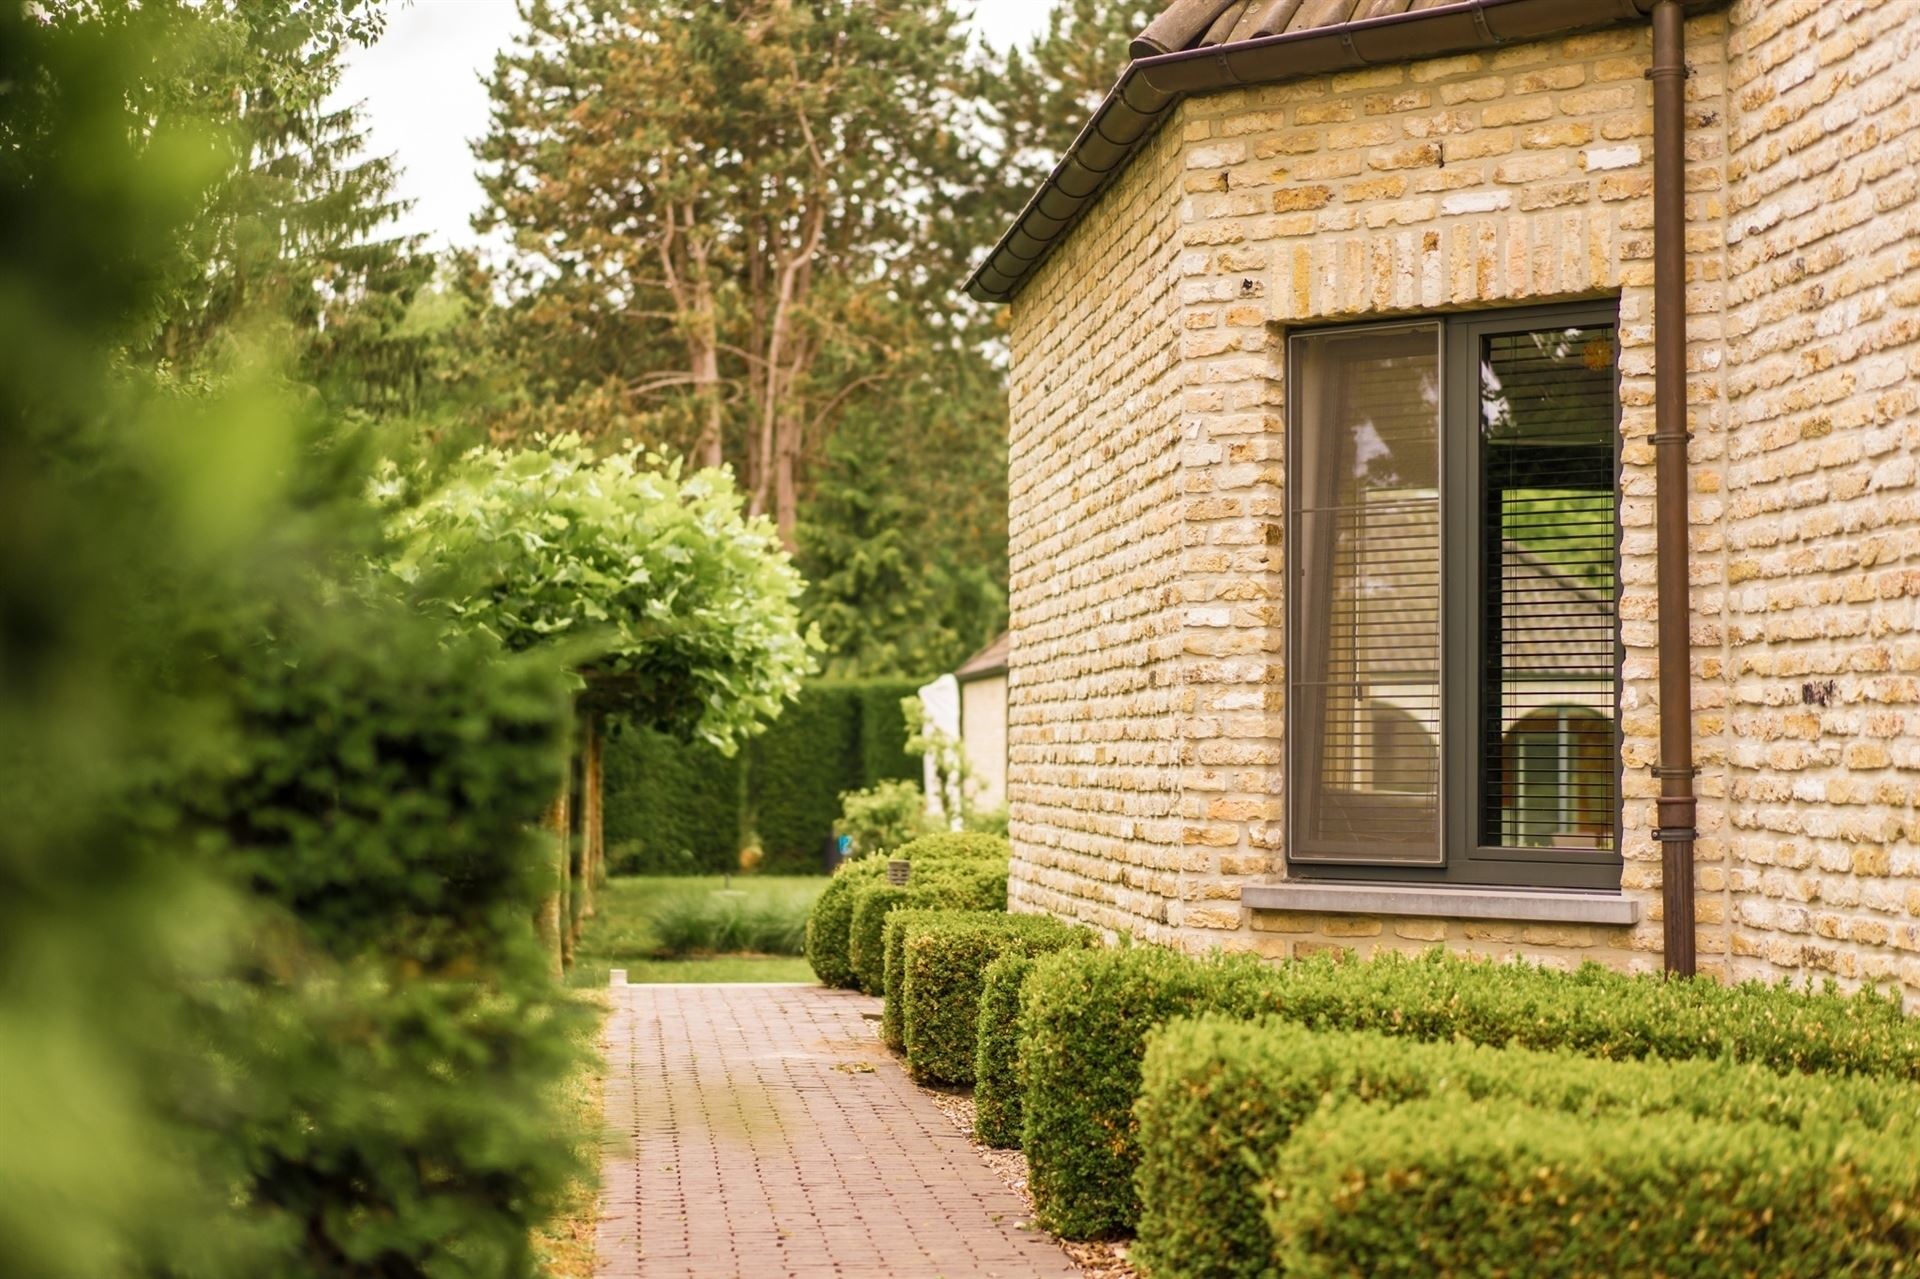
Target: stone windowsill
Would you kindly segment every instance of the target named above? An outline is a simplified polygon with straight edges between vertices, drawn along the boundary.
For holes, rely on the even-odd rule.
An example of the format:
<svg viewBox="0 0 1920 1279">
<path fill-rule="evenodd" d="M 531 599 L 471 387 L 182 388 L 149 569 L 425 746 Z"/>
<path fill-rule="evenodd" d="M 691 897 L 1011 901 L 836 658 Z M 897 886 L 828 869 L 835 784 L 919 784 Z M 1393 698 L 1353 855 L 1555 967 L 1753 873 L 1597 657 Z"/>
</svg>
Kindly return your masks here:
<svg viewBox="0 0 1920 1279">
<path fill-rule="evenodd" d="M 1641 920 L 1641 903 L 1616 893 L 1485 888 L 1443 888 L 1415 885 L 1295 882 L 1244 886 L 1241 902 L 1255 911 L 1280 911 L 1323 914 L 1347 914 L 1628 926 Z"/>
</svg>

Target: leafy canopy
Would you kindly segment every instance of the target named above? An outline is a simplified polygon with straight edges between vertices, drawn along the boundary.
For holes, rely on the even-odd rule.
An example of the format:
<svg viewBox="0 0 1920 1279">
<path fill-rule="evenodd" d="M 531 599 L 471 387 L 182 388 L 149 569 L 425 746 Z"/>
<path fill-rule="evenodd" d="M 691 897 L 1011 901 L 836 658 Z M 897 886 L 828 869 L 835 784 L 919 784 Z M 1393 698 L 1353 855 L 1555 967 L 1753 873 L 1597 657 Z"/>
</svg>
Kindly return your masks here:
<svg viewBox="0 0 1920 1279">
<path fill-rule="evenodd" d="M 588 698 L 620 707 L 641 723 L 702 739 L 729 753 L 798 694 L 801 678 L 812 671 L 817 640 L 801 630 L 797 601 L 803 585 L 767 519 L 744 517 L 740 495 L 723 470 L 684 472 L 682 464 L 632 449 L 597 458 L 578 437 L 564 434 L 532 449 L 473 449 L 416 505 L 395 507 L 390 527 L 399 548 L 389 569 L 452 628 L 485 630 L 513 651 L 548 649 L 578 673 Z M 379 493 L 393 502 L 405 491 L 398 472 L 388 469 Z"/>
</svg>

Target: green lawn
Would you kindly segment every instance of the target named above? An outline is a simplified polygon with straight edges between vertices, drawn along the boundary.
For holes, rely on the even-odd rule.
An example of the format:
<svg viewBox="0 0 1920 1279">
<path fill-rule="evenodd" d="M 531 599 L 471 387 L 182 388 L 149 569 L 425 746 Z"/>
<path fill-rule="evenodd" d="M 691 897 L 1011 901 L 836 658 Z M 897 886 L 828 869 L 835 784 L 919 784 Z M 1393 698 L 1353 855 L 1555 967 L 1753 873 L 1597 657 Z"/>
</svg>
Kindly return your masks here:
<svg viewBox="0 0 1920 1279">
<path fill-rule="evenodd" d="M 798 954 L 806 915 L 828 880 L 813 876 L 734 876 L 729 883 L 717 877 L 623 877 L 610 880 L 601 894 L 597 917 L 586 924 L 568 980 L 576 987 L 605 986 L 611 968 L 626 968 L 629 982 L 777 982 L 814 980 L 810 968 Z"/>
</svg>

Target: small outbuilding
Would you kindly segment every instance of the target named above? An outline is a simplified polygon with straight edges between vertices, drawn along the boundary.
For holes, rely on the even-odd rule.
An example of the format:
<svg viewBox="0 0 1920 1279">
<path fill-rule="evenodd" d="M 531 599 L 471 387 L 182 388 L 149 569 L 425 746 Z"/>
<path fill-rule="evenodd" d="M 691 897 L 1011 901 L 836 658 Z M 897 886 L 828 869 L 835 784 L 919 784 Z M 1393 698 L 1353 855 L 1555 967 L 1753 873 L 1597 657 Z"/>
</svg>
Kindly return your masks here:
<svg viewBox="0 0 1920 1279">
<path fill-rule="evenodd" d="M 960 689 L 960 732 L 968 765 L 980 788 L 977 802 L 986 808 L 999 808 L 1006 804 L 1008 665 L 1009 637 L 1005 632 L 985 648 L 971 657 L 953 673 Z"/>
</svg>

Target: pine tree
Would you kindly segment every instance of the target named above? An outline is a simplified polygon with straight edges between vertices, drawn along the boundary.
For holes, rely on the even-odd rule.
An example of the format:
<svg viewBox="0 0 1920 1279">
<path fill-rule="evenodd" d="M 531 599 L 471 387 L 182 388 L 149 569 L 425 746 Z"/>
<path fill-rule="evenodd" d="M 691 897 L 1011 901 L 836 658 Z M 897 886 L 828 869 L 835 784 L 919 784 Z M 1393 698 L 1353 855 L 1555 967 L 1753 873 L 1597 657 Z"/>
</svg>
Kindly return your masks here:
<svg viewBox="0 0 1920 1279">
<path fill-rule="evenodd" d="M 402 208 L 394 195 L 396 171 L 391 159 L 366 156 L 366 136 L 358 107 L 329 108 L 348 48 L 377 39 L 385 16 L 377 6 L 353 0 L 147 0 L 145 21 L 171 21 L 192 35 L 190 46 L 156 62 L 140 83 L 138 109 L 150 119 L 198 118 L 221 138 L 224 175 L 208 187 L 197 213 L 176 241 L 169 277 L 136 353 L 189 374 L 220 369 L 239 335 L 266 336 L 284 346 L 292 375 L 316 387 L 332 405 L 380 412 L 404 410 L 418 399 L 423 343 L 402 331 L 408 307 L 433 270 L 416 237 L 392 236 L 386 229 Z"/>
<path fill-rule="evenodd" d="M 1069 147 L 1129 63 L 1128 44 L 1165 5 L 1147 0 L 1057 0 L 1045 31 L 1025 48 L 1014 48 L 1008 53 L 1003 74 L 988 83 L 993 117 L 1003 137 L 1003 175 L 1010 188 L 1006 213 L 1009 219 Z"/>
<path fill-rule="evenodd" d="M 998 634 L 1007 621 L 1007 450 L 1003 428 L 1006 408 L 999 370 L 981 360 L 930 359 L 919 377 L 904 381 L 896 395 L 850 416 L 830 443 L 816 498 L 806 509 L 799 530 L 799 563 L 810 584 L 802 605 L 804 618 L 817 625 L 830 653 L 826 674 L 929 677 L 951 669 Z"/>
</svg>

